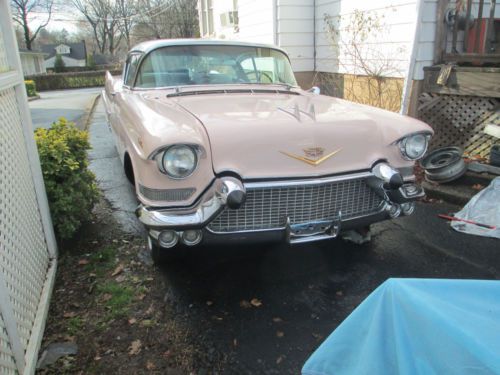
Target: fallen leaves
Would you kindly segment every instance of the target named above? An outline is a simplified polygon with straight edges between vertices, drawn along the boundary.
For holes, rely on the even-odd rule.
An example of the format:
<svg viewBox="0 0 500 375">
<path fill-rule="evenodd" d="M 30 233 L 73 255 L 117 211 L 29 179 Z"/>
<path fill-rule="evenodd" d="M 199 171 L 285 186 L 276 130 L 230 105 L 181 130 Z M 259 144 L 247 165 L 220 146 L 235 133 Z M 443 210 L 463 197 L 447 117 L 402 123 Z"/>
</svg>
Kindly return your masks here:
<svg viewBox="0 0 500 375">
<path fill-rule="evenodd" d="M 130 345 L 128 349 L 128 354 L 131 355 L 136 355 L 140 353 L 142 349 L 142 344 L 141 340 L 134 340 Z"/>
<path fill-rule="evenodd" d="M 133 325 L 138 321 L 134 318 L 132 318 L 128 320 L 128 323 L 131 325 Z"/>
<path fill-rule="evenodd" d="M 66 318 L 72 318 L 77 316 L 76 312 L 64 312 L 63 317 Z"/>
<path fill-rule="evenodd" d="M 240 301 L 240 307 L 243 308 L 247 309 L 252 307 L 252 306 L 249 301 L 245 300 L 241 300 L 243 301 Z"/>
<path fill-rule="evenodd" d="M 250 302 L 251 305 L 255 307 L 260 307 L 262 306 L 262 302 L 258 299 L 257 298 L 253 298 Z"/>
<path fill-rule="evenodd" d="M 260 307 L 264 304 L 258 298 L 254 298 L 249 301 L 248 300 L 244 300 L 240 301 L 240 307 L 243 308 L 248 309 L 254 307 Z"/>
<path fill-rule="evenodd" d="M 89 260 L 85 259 L 81 259 L 78 261 L 78 265 L 85 265 L 89 264 Z"/>
<path fill-rule="evenodd" d="M 112 273 L 111 276 L 114 277 L 118 275 L 124 271 L 124 267 L 123 264 L 119 264 Z"/>
</svg>

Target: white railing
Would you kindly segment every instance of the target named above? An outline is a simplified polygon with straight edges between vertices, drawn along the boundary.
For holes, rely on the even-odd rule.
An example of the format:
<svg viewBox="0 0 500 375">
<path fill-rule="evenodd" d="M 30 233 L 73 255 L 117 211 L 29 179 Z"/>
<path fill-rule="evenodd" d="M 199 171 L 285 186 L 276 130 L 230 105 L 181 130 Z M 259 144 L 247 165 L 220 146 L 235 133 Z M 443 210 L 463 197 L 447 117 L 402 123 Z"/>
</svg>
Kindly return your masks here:
<svg viewBox="0 0 500 375">
<path fill-rule="evenodd" d="M 48 307 L 48 303 L 55 277 L 57 252 L 37 150 L 34 140 L 18 49 L 12 26 L 9 0 L 0 0 L 0 374 L 33 374 L 42 338 Z"/>
</svg>

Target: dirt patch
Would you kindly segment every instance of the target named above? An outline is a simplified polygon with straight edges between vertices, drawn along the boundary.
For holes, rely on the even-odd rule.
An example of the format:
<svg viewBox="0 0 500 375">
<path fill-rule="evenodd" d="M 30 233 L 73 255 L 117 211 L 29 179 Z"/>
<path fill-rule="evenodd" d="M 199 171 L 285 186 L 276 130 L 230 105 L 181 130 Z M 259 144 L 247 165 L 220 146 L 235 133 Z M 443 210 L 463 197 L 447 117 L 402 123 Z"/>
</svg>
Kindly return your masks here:
<svg viewBox="0 0 500 375">
<path fill-rule="evenodd" d="M 165 281 L 153 266 L 145 248 L 143 239 L 125 235 L 114 221 L 109 205 L 102 200 L 95 209 L 94 221 L 85 226 L 76 240 L 70 243 L 61 244 L 57 278 L 51 301 L 50 311 L 41 352 L 51 343 L 64 342 L 75 342 L 78 346 L 78 353 L 74 356 L 65 356 L 49 367 L 38 370 L 38 374 L 82 373 L 89 374 L 117 373 L 122 374 L 154 373 L 181 374 L 189 373 L 204 366 L 213 367 L 204 352 L 199 350 L 192 344 L 192 333 L 182 320 L 176 317 L 174 311 L 164 304 Z M 225 358 L 217 358 L 218 367 L 223 365 Z"/>
</svg>

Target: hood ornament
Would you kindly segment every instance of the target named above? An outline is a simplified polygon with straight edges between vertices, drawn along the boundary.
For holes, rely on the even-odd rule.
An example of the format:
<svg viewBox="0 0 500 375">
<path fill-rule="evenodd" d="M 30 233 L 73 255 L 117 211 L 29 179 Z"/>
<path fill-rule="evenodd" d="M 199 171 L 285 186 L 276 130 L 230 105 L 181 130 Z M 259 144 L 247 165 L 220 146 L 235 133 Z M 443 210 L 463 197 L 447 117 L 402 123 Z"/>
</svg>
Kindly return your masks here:
<svg viewBox="0 0 500 375">
<path fill-rule="evenodd" d="M 334 151 L 324 156 L 323 157 L 324 152 L 324 148 L 320 147 L 310 147 L 312 148 L 307 148 L 303 150 L 303 151 L 306 156 L 301 156 L 282 151 L 279 151 L 283 154 L 294 159 L 301 161 L 313 166 L 317 166 L 336 154 L 341 151 L 341 148 Z"/>
</svg>

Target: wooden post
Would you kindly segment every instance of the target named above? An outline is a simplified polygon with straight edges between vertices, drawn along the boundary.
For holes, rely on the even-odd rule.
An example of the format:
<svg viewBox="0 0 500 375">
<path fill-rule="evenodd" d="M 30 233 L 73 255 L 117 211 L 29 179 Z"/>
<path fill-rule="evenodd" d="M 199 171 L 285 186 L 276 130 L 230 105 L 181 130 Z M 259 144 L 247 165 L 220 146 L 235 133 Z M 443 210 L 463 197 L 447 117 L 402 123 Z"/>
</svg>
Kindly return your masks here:
<svg viewBox="0 0 500 375">
<path fill-rule="evenodd" d="M 446 47 L 446 40 L 447 28 L 445 22 L 444 23 L 445 12 L 449 4 L 449 0 L 439 0 L 436 15 L 436 31 L 434 49 L 434 64 L 438 64 L 442 62 L 442 58 L 444 51 Z"/>
</svg>

